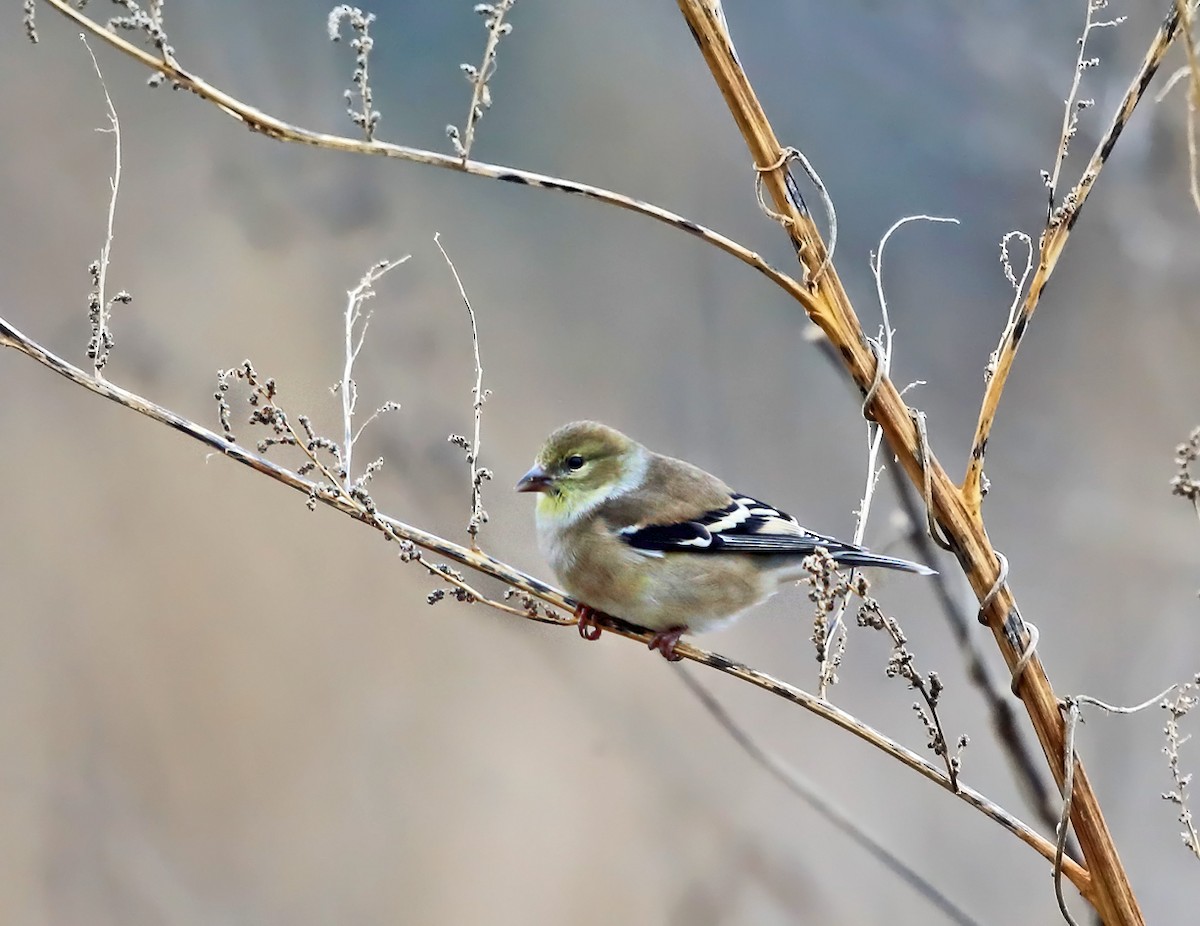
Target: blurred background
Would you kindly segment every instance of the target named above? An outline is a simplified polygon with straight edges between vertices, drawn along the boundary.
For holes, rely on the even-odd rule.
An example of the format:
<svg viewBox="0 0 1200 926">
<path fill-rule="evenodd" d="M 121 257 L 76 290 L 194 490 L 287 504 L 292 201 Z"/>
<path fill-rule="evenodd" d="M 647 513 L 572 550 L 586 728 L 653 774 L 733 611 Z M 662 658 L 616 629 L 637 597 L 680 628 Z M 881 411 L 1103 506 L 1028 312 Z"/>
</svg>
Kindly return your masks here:
<svg viewBox="0 0 1200 926">
<path fill-rule="evenodd" d="M 432 583 L 371 531 L 153 424 L 5 351 L 0 375 L 0 911 L 16 924 L 929 923 L 939 914 L 745 757 L 657 657 L 608 635 L 599 643 L 474 606 L 424 603 Z M 364 411 L 392 399 L 404 407 L 371 426 L 356 459 L 387 458 L 372 493 L 387 513 L 463 542 L 469 511 L 468 469 L 446 435 L 470 430 L 473 374 L 468 320 L 432 235 L 440 232 L 477 310 L 485 377 L 486 550 L 548 579 L 534 543 L 530 499 L 510 491 L 548 430 L 571 418 L 598 417 L 786 508 L 820 531 L 849 536 L 865 473 L 865 427 L 848 386 L 803 337 L 808 322 L 778 289 L 719 251 L 644 219 L 578 199 L 419 167 L 271 143 L 189 95 L 148 89 L 136 63 L 95 45 L 121 123 L 124 161 L 110 284 L 135 298 L 117 311 L 110 379 L 215 428 L 214 372 L 248 358 L 279 383 L 284 405 L 336 437 L 344 296 L 374 260 L 413 255 L 381 283 L 357 376 Z M 987 520 L 1057 690 L 1133 704 L 1200 669 L 1200 532 L 1193 511 L 1169 494 L 1173 447 L 1200 421 L 1199 218 L 1188 196 L 1182 85 L 1161 105 L 1143 102 L 1089 203 L 1022 349 L 989 447 Z M 868 331 L 879 324 L 867 258 L 888 225 L 911 212 L 957 217 L 962 225 L 909 225 L 889 245 L 884 272 L 897 337 L 894 376 L 929 417 L 932 444 L 953 475 L 960 473 L 1009 299 L 997 243 L 1013 227 L 1037 233 L 1084 5 L 756 1 L 727 10 L 742 58 L 784 143 L 804 148 L 839 208 L 838 266 Z M 473 156 L 614 188 L 708 223 L 790 270 L 786 237 L 756 209 L 749 157 L 673 4 L 522 0 L 513 14 Z M 102 243 L 113 154 L 102 92 L 74 26 L 39 4 L 40 46 L 25 42 L 14 5 L 0 39 L 0 197 L 2 317 L 74 362 L 86 365 L 88 268 Z M 1048 865 L 995 824 L 857 741 L 758 691 L 706 671 L 699 676 L 742 722 L 977 918 L 993 924 L 1057 920 Z M 328 6 L 306 0 L 206 0 L 167 6 L 167 30 L 182 65 L 251 104 L 311 129 L 356 134 L 344 111 L 353 53 L 325 36 Z M 1180 844 L 1157 709 L 1132 718 L 1090 718 L 1078 742 L 1150 922 L 1183 922 L 1197 906 L 1197 862 Z M 380 2 L 371 67 L 380 138 L 449 152 L 444 126 L 464 123 L 470 92 L 457 65 L 479 61 L 486 35 L 470 1 Z M 971 734 L 962 777 L 1030 822 L 927 583 L 900 575 L 875 584 L 885 607 L 902 621 L 922 669 L 941 672 L 948 732 Z M 816 685 L 807 600 L 798 589 L 703 644 L 809 689 Z M 1067 178 L 1076 177 L 1166 10 L 1116 2 L 1131 22 L 1097 34 L 1083 93 L 1098 103 L 1084 118 Z M 884 678 L 887 642 L 855 628 L 834 701 L 919 751 L 925 741 L 903 684 Z M 866 541 L 893 541 L 895 501 L 884 479 Z M 989 635 L 973 629 L 1000 674 Z"/>
</svg>

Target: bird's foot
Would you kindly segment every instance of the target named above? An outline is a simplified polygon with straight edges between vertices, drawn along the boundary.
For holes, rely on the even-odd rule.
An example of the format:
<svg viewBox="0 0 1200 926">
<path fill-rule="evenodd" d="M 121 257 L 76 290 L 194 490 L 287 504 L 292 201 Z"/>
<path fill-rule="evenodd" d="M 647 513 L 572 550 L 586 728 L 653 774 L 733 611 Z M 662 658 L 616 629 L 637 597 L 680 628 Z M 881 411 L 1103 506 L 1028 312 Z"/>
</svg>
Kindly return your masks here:
<svg viewBox="0 0 1200 926">
<path fill-rule="evenodd" d="M 596 641 L 601 635 L 601 629 L 594 620 L 599 613 L 585 604 L 580 603 L 576 607 L 574 613 L 577 620 L 578 631 L 583 640 Z"/>
<path fill-rule="evenodd" d="M 656 633 L 648 644 L 649 649 L 659 651 L 667 661 L 680 661 L 683 657 L 674 650 L 681 637 L 689 629 L 684 626 L 675 626 L 666 630 Z"/>
</svg>

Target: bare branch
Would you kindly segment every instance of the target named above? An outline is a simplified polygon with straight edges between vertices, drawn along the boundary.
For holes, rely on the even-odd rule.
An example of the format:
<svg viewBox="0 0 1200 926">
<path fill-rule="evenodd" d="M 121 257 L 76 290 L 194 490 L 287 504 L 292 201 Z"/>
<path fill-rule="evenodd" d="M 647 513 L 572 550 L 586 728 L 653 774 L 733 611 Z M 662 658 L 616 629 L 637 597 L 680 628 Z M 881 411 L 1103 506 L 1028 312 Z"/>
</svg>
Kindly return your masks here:
<svg viewBox="0 0 1200 926">
<path fill-rule="evenodd" d="M 1127 17 L 1121 16 L 1111 20 L 1098 21 L 1095 15 L 1108 6 L 1108 0 L 1086 0 L 1086 10 L 1085 23 L 1077 42 L 1078 51 L 1071 86 L 1065 101 L 1060 139 L 1056 151 L 1053 171 L 1042 171 L 1042 177 L 1048 191 L 1047 223 L 1051 223 L 1055 208 L 1056 191 L 1062 168 L 1068 154 L 1070 142 L 1077 133 L 1079 116 L 1085 110 L 1094 106 L 1094 99 L 1079 99 L 1080 85 L 1084 72 L 1099 65 L 1099 57 L 1085 57 L 1088 40 L 1093 29 L 1117 26 L 1126 21 Z"/>
<path fill-rule="evenodd" d="M 36 0 L 23 0 L 22 6 L 23 12 L 23 25 L 25 29 L 27 38 L 34 44 L 39 43 L 39 38 L 36 26 Z"/>
<path fill-rule="evenodd" d="M 1069 831 L 1068 827 L 1074 795 L 1075 779 L 1081 767 L 1074 745 L 1077 728 L 1082 721 L 1080 707 L 1084 704 L 1100 708 L 1106 712 L 1127 715 L 1137 713 L 1161 702 L 1177 685 L 1171 685 L 1165 690 L 1140 704 L 1129 707 L 1113 705 L 1087 695 L 1076 695 L 1063 699 L 1061 706 L 1065 714 L 1064 731 L 1063 774 L 1061 784 L 1063 803 L 1059 820 L 1056 827 L 1056 846 L 1053 871 L 1056 899 L 1062 916 L 1069 926 L 1079 926 L 1067 907 L 1062 882 L 1064 871 L 1065 848 Z"/>
<path fill-rule="evenodd" d="M 423 164 L 490 179 L 583 197 L 642 215 L 691 235 L 735 257 L 768 278 L 802 304 L 810 314 L 822 311 L 806 287 L 797 280 L 773 267 L 758 254 L 732 239 L 669 210 L 613 191 L 580 182 L 503 165 L 489 164 L 473 160 L 464 163 L 460 157 L 378 141 L 367 141 L 312 131 L 293 125 L 246 104 L 183 69 L 174 59 L 167 61 L 158 59 L 107 30 L 71 6 L 67 0 L 43 0 L 83 30 L 100 38 L 118 50 L 171 80 L 173 84 L 214 104 L 222 111 L 254 131 L 275 140 L 314 146 L 322 149 L 377 156 Z"/>
<path fill-rule="evenodd" d="M 982 501 L 982 474 L 987 445 L 1003 391 L 1019 345 L 1082 209 L 1122 131 L 1127 124 L 1178 32 L 1180 20 L 1179 9 L 1172 0 L 1172 7 L 1153 39 L 1140 67 L 1132 80 L 1120 105 L 1076 185 L 1052 211 L 1041 237 L 1037 265 L 1020 311 L 1003 340 L 994 362 L 989 364 L 992 374 L 988 379 L 976 427 L 962 491 L 969 508 L 977 518 Z M 1088 0 L 1090 21 L 1091 7 L 1100 0 Z"/>
<path fill-rule="evenodd" d="M 907 406 L 888 377 L 879 375 L 879 361 L 867 341 L 851 303 L 832 265 L 816 278 L 827 254 L 814 223 L 793 199 L 786 170 L 767 168 L 779 161 L 783 150 L 733 47 L 718 0 L 676 0 L 686 23 L 756 164 L 765 170 L 763 182 L 774 209 L 789 219 L 785 226 L 793 249 L 813 283 L 813 307 L 804 302 L 805 309 L 830 340 L 847 372 L 864 393 L 873 392 L 870 410 L 910 479 L 924 486 L 931 526 L 940 526 L 981 602 L 981 612 L 1011 670 L 1021 665 L 1017 690 L 1047 757 L 1061 756 L 1065 733 L 1056 698 L 1040 660 L 1032 650 L 1033 634 L 1024 622 L 981 517 L 978 501 L 953 484 L 932 452 L 919 425 L 920 414 Z M 1074 771 L 1074 796 L 1071 816 L 1096 889 L 1090 900 L 1109 924 L 1139 924 L 1144 921 L 1089 780 L 1081 767 Z M 1175 33 L 1177 18 L 1174 10 L 1160 31 L 1114 125 L 1123 127 Z M 1045 252 L 1052 268 L 1078 210 L 1058 227 L 1055 245 Z M 1113 129 L 1093 162 L 1104 163 L 1120 127 Z M 1097 168 L 1091 168 L 1080 186 L 1082 199 L 1095 181 Z M 1003 354 L 992 387 L 1001 381 L 1012 358 Z M 994 407 L 985 416 L 983 434 L 989 429 Z M 1053 762 L 1051 770 L 1060 781 L 1064 770 Z M 1040 293 L 1036 277 L 1030 292 Z M 978 464 L 982 464 L 982 449 L 977 449 Z"/>
<path fill-rule="evenodd" d="M 334 388 L 334 392 L 340 392 L 342 401 L 343 441 L 340 453 L 341 478 L 348 480 L 353 477 L 352 458 L 354 445 L 366 426 L 381 414 L 400 408 L 399 403 L 390 401 L 379 407 L 356 432 L 352 427 L 357 401 L 357 385 L 353 378 L 353 366 L 362 348 L 371 316 L 370 312 L 363 313 L 363 305 L 375 295 L 374 284 L 391 270 L 409 260 L 410 254 L 393 261 L 381 261 L 371 267 L 355 287 L 347 292 L 347 302 L 344 314 L 344 357 L 342 378 Z"/>
<path fill-rule="evenodd" d="M 492 392 L 483 388 L 483 373 L 480 356 L 479 341 L 476 317 L 460 277 L 452 261 L 440 241 L 440 232 L 434 235 L 434 241 L 447 263 L 454 278 L 470 320 L 475 372 L 475 382 L 472 388 L 474 430 L 471 442 L 461 435 L 451 435 L 449 441 L 464 449 L 470 469 L 471 495 L 471 513 L 467 529 L 472 549 L 478 549 L 477 536 L 481 526 L 489 519 L 482 502 L 482 484 L 492 478 L 492 470 L 479 466 L 481 443 L 481 421 L 483 404 Z"/>
<path fill-rule="evenodd" d="M 114 138 L 114 170 L 110 180 L 110 193 L 105 239 L 99 259 L 88 268 L 94 284 L 89 299 L 89 317 L 91 333 L 86 352 L 87 357 L 92 360 L 95 375 L 101 378 L 115 342 L 109 325 L 114 304 L 129 304 L 132 297 L 125 291 L 119 292 L 110 299 L 106 299 L 106 284 L 114 235 L 115 213 L 120 184 L 122 163 L 120 125 L 116 111 L 94 53 L 82 34 L 81 39 L 87 49 L 105 96 L 110 127 L 95 130 L 104 133 L 111 133 Z"/>
<path fill-rule="evenodd" d="M 1168 742 L 1162 751 L 1167 756 L 1169 769 L 1174 785 L 1173 789 L 1162 794 L 1163 799 L 1175 805 L 1179 811 L 1177 819 L 1185 828 L 1180 834 L 1185 847 L 1200 860 L 1200 840 L 1189 802 L 1192 775 L 1183 773 L 1180 764 L 1180 748 L 1190 740 L 1190 735 L 1182 735 L 1179 722 L 1200 702 L 1197 692 L 1200 688 L 1200 673 L 1189 682 L 1179 686 L 1173 699 L 1162 701 L 1159 706 L 1168 712 L 1169 717 L 1163 730 Z"/>
<path fill-rule="evenodd" d="M 1059 813 L 1051 804 L 1054 794 L 1044 781 L 1043 769 L 1022 736 L 1007 686 L 1001 687 L 994 679 L 983 654 L 971 632 L 977 614 L 950 586 L 951 576 L 940 569 L 929 580 L 966 666 L 968 678 L 980 692 L 987 706 L 993 732 L 1012 768 L 1017 782 L 1029 805 L 1046 828 L 1053 829 Z M 916 490 L 899 468 L 894 466 L 886 468 L 905 517 L 911 526 L 907 538 L 917 552 L 916 560 L 930 565 L 938 560 L 938 551 L 924 525 L 926 516 Z M 820 329 L 812 328 L 807 337 L 830 363 L 840 368 L 840 358 Z M 1077 848 L 1068 846 L 1072 858 L 1078 858 Z"/>
<path fill-rule="evenodd" d="M 958 219 L 923 215 L 914 215 L 901 218 L 886 231 L 880 240 L 877 253 L 871 253 L 869 262 L 875 281 L 881 316 L 880 335 L 872 342 L 878 350 L 879 376 L 889 376 L 893 352 L 893 340 L 895 331 L 892 327 L 882 279 L 882 261 L 885 248 L 893 233 L 908 222 L 923 221 L 958 224 Z M 845 635 L 839 631 L 842 627 L 847 601 L 844 597 L 828 628 L 819 628 L 818 656 L 821 666 L 819 676 L 818 692 L 824 697 L 830 685 L 836 681 L 836 669 L 845 648 Z M 862 545 L 876 486 L 885 467 L 878 465 L 878 457 L 884 430 L 868 418 L 867 431 L 867 471 L 864 492 L 857 511 L 852 543 Z M 864 417 L 873 395 L 868 391 L 862 405 Z M 838 646 L 838 660 L 833 660 L 833 649 Z M 826 262 L 832 261 L 832 243 Z M 832 216 L 832 202 L 827 207 Z"/>
<path fill-rule="evenodd" d="M 886 671 L 887 677 L 899 677 L 920 694 L 925 706 L 915 702 L 912 707 L 924 725 L 929 739 L 927 747 L 944 761 L 951 784 L 957 788 L 962 752 L 969 741 L 965 734 L 959 737 L 956 749 L 952 754 L 944 732 L 938 709 L 943 686 L 936 671 L 924 676 L 915 669 L 914 655 L 907 645 L 907 639 L 896 619 L 883 613 L 876 600 L 866 595 L 865 581 L 861 580 L 854 592 L 863 600 L 857 615 L 858 625 L 886 632 L 892 640 L 893 647 Z"/>
</svg>

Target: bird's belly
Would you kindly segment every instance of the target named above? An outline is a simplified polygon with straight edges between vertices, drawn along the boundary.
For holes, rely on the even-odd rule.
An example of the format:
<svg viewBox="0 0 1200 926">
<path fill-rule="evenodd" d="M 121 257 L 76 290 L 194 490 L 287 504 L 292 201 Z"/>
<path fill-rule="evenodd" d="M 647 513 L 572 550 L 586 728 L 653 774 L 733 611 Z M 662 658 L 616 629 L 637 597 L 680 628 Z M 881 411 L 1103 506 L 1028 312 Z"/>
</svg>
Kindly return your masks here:
<svg viewBox="0 0 1200 926">
<path fill-rule="evenodd" d="M 777 579 L 768 573 L 746 567 L 738 554 L 670 553 L 652 557 L 626 546 L 605 544 L 589 550 L 586 545 L 557 543 L 555 537 L 548 535 L 542 551 L 568 593 L 591 607 L 655 631 L 683 626 L 697 632 L 714 629 L 735 619 L 742 612 L 765 600 L 778 589 Z"/>
</svg>

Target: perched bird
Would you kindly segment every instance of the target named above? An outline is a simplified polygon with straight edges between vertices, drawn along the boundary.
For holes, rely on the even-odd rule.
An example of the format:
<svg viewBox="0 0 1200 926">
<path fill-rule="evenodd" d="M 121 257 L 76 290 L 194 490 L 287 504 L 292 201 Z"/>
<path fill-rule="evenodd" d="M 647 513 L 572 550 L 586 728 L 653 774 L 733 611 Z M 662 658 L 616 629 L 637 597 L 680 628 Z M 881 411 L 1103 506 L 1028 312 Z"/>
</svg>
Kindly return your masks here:
<svg viewBox="0 0 1200 926">
<path fill-rule="evenodd" d="M 805 576 L 802 560 L 822 546 L 839 565 L 889 568 L 921 574 L 933 574 L 927 566 L 886 556 L 807 530 L 789 515 L 750 496 L 736 493 L 718 478 L 689 463 L 655 453 L 615 429 L 594 421 L 575 421 L 556 430 L 546 439 L 531 468 L 516 485 L 517 492 L 537 492 L 536 521 L 539 547 L 565 589 L 582 603 L 577 610 L 580 634 L 591 640 L 599 636 L 593 612 L 604 612 L 657 632 L 649 646 L 673 661 L 675 645 L 684 632 L 714 629 L 771 596 L 782 584 Z"/>
</svg>

